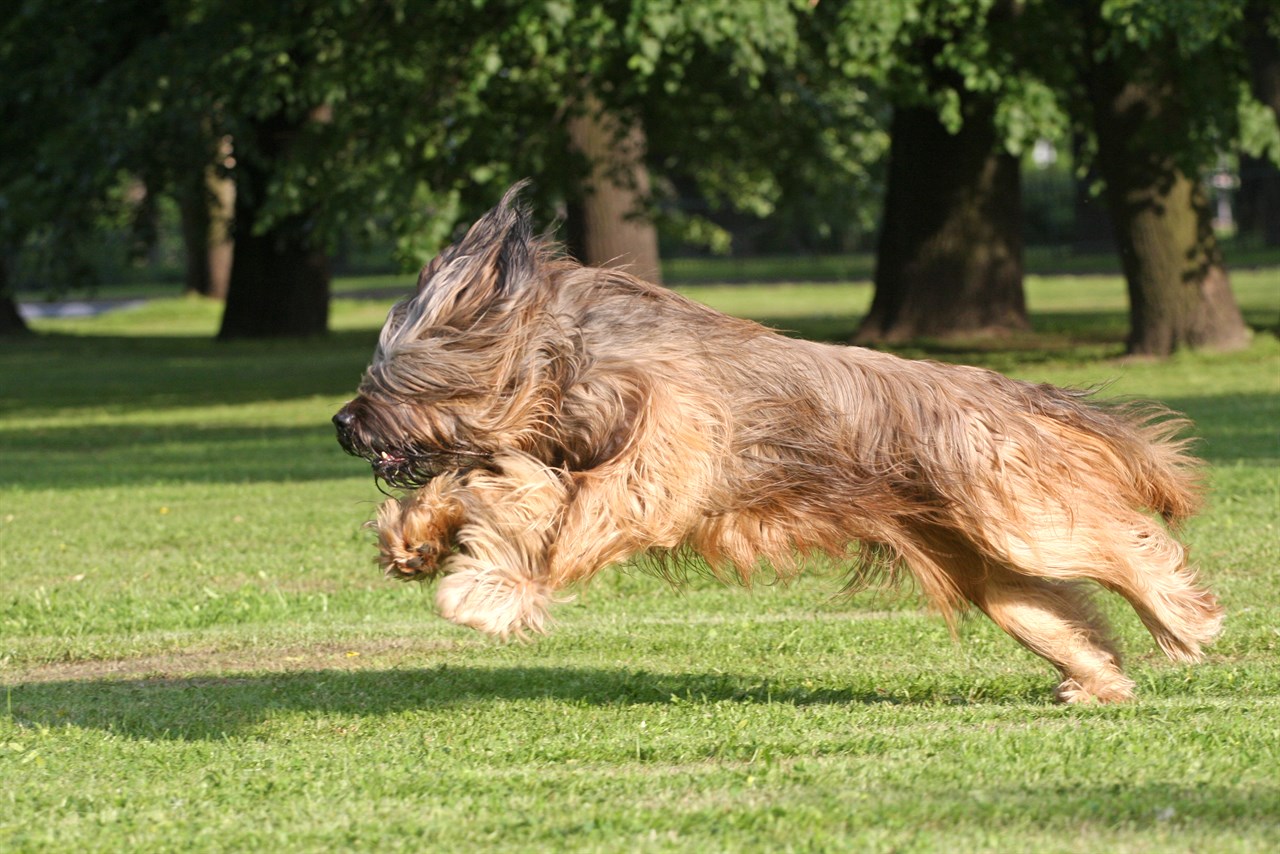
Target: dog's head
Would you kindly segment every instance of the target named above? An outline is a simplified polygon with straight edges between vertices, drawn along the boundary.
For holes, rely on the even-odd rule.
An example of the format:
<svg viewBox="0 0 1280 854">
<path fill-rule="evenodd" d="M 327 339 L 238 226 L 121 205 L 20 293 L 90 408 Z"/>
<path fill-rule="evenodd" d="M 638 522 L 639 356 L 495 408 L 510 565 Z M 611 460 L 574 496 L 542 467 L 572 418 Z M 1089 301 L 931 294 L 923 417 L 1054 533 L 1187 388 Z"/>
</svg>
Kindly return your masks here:
<svg viewBox="0 0 1280 854">
<path fill-rule="evenodd" d="M 499 450 L 533 451 L 547 442 L 563 381 L 567 343 L 545 308 L 551 292 L 549 278 L 557 263 L 533 236 L 528 212 L 517 203 L 524 181 L 508 190 L 500 203 L 472 226 L 464 238 L 433 259 L 420 273 L 415 294 L 392 307 L 357 395 L 333 417 L 340 444 L 350 453 L 368 460 L 378 477 L 395 487 L 416 488 L 444 471 L 486 467 Z"/>
</svg>

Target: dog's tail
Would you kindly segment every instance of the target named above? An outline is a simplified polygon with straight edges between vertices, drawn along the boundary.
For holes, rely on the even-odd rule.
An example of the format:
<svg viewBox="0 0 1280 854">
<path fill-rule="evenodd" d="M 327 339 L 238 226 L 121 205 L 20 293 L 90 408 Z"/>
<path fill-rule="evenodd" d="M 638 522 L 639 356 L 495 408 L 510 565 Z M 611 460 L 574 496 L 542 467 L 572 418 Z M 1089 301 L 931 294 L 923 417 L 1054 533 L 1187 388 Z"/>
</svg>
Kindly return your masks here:
<svg viewBox="0 0 1280 854">
<path fill-rule="evenodd" d="M 1158 514 L 1169 524 L 1175 525 L 1195 514 L 1202 504 L 1204 465 L 1191 451 L 1193 440 L 1187 436 L 1190 425 L 1188 419 L 1158 404 L 1150 402 L 1125 402 L 1114 404 L 1085 403 L 1091 391 L 1070 391 L 1042 385 L 1041 390 L 1052 390 L 1050 394 L 1038 396 L 1044 414 L 1085 435 L 1094 437 L 1102 444 L 1096 450 L 1117 474 L 1117 484 L 1126 491 L 1127 504 Z"/>
</svg>

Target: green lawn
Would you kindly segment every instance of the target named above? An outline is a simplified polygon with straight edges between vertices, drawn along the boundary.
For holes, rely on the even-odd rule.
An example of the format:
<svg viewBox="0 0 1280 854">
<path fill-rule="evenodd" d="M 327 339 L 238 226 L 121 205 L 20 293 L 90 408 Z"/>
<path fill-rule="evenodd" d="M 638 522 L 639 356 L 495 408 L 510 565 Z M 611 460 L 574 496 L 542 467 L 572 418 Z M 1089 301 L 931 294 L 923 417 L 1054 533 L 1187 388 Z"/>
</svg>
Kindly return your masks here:
<svg viewBox="0 0 1280 854">
<path fill-rule="evenodd" d="M 1200 667 L 1165 662 L 1131 612 L 1105 597 L 1141 695 L 1128 707 L 1062 708 L 1049 702 L 1055 673 L 980 618 L 963 623 L 956 641 L 909 597 L 878 592 L 838 599 L 835 570 L 754 594 L 698 580 L 680 593 L 637 571 L 612 572 L 559 609 L 556 632 L 532 643 L 501 645 L 433 617 L 428 589 L 385 582 L 374 567 L 370 533 L 360 528 L 380 499 L 365 465 L 339 451 L 327 419 L 357 384 L 388 303 L 338 300 L 330 338 L 304 343 L 212 343 L 218 310 L 201 301 L 169 300 L 91 320 L 41 321 L 38 339 L 0 344 L 0 851 L 453 849 L 602 850 L 1264 851 L 1280 847 L 1280 341 L 1264 330 L 1242 354 L 1182 355 L 1164 364 L 1118 362 L 1125 321 L 1122 283 L 1105 277 L 1031 279 L 1028 288 L 1037 332 L 1011 341 L 914 347 L 911 355 L 980 362 L 1023 377 L 1071 385 L 1110 382 L 1104 394 L 1154 396 L 1193 416 L 1212 467 L 1213 500 L 1185 535 L 1229 614 L 1227 631 Z M 847 338 L 870 295 L 866 286 L 690 287 L 692 296 L 810 337 Z M 1232 279 L 1252 326 L 1273 331 L 1280 316 L 1280 270 L 1239 271 Z"/>
</svg>

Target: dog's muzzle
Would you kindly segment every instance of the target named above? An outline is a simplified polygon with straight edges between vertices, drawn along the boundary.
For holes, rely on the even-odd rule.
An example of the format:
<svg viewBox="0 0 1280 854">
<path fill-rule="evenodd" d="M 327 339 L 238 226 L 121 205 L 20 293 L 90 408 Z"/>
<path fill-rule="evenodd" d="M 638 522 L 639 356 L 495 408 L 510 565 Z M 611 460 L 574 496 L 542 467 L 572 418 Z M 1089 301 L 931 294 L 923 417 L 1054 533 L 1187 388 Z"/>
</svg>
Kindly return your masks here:
<svg viewBox="0 0 1280 854">
<path fill-rule="evenodd" d="M 359 428 L 357 415 L 347 405 L 334 415 L 332 421 L 336 429 L 338 442 L 347 453 L 366 460 L 372 467 L 376 477 L 394 486 L 413 487 L 439 473 L 430 471 L 424 472 L 411 461 L 408 454 L 375 448 Z"/>
<path fill-rule="evenodd" d="M 382 443 L 369 435 L 355 409 L 358 404 L 349 403 L 333 416 L 332 421 L 336 429 L 339 443 L 347 453 L 365 460 L 370 464 L 376 477 L 394 487 L 409 489 L 419 488 L 446 471 L 467 471 L 478 468 L 489 469 L 492 465 L 491 453 L 455 447 L 426 447 L 409 444 L 402 446 Z"/>
</svg>

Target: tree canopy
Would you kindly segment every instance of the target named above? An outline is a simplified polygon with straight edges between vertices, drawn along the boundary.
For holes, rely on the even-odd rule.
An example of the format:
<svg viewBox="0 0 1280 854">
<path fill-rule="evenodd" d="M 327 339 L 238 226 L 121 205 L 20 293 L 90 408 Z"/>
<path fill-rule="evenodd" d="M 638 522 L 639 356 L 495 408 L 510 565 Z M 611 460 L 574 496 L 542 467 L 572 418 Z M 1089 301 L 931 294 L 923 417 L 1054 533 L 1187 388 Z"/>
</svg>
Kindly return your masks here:
<svg viewBox="0 0 1280 854">
<path fill-rule="evenodd" d="M 772 166 L 798 158 L 775 153 L 802 148 L 799 133 L 783 141 L 788 122 L 777 122 L 788 103 L 807 96 L 793 81 L 803 3 L 676 2 L 532 3 L 522 0 L 442 0 L 437 3 L 190 0 L 151 4 L 65 0 L 50 4 L 29 2 L 3 27 L 0 69 L 12 84 L 0 98 L 15 145 L 7 145 L 0 189 L 8 203 L 6 223 L 13 234 L 68 223 L 78 207 L 107 202 L 121 173 L 139 176 L 156 192 L 215 159 L 219 139 L 233 138 L 238 161 L 262 154 L 253 126 L 272 119 L 295 123 L 300 129 L 288 152 L 277 158 L 260 200 L 257 228 L 303 212 L 314 221 L 317 238 L 326 242 L 379 232 L 397 236 L 403 256 L 418 259 L 436 249 L 456 218 L 491 202 L 497 189 L 526 174 L 538 176 L 536 191 L 549 204 L 586 170 L 566 143 L 564 120 L 589 91 L 615 114 L 647 125 L 652 159 L 716 199 L 762 211 L 779 192 Z M 43 170 L 39 179 L 15 152 L 19 138 Z M 36 48 L 43 34 L 54 34 L 52 54 Z"/>
<path fill-rule="evenodd" d="M 392 239 L 404 263 L 419 263 L 439 248 L 458 221 L 476 213 L 519 177 L 535 176 L 535 200 L 547 219 L 562 213 L 591 167 L 569 141 L 569 119 L 596 102 L 620 130 L 643 127 L 652 186 L 648 215 L 687 238 L 725 249 L 718 211 L 760 218 L 784 211 L 820 231 L 839 221 L 875 225 L 893 110 L 927 110 L 952 134 L 961 132 L 974 98 L 991 107 L 986 117 L 999 150 L 1016 157 L 1038 139 L 1084 142 L 1082 167 L 1098 148 L 1085 70 L 1107 55 L 1164 55 L 1186 120 L 1180 133 L 1153 136 L 1186 175 L 1195 175 L 1224 151 L 1240 147 L 1280 159 L 1275 116 L 1260 104 L 1268 77 L 1256 57 L 1274 57 L 1279 17 L 1259 0 L 1102 0 L 1065 4 L 1042 0 L 753 0 L 538 0 L 370 0 L 255 2 L 244 0 L 118 0 L 26 0 L 0 26 L 0 256 L 37 258 L 51 281 L 82 283 L 90 272 L 75 247 L 105 217 L 145 214 L 149 199 L 187 187 L 212 164 L 238 178 L 240 223 L 261 236 L 286 223 L 307 253 L 366 238 Z M 1087 38 L 1081 10 L 1090 10 L 1095 34 Z M 1268 22 L 1259 48 L 1257 19 Z"/>
</svg>

